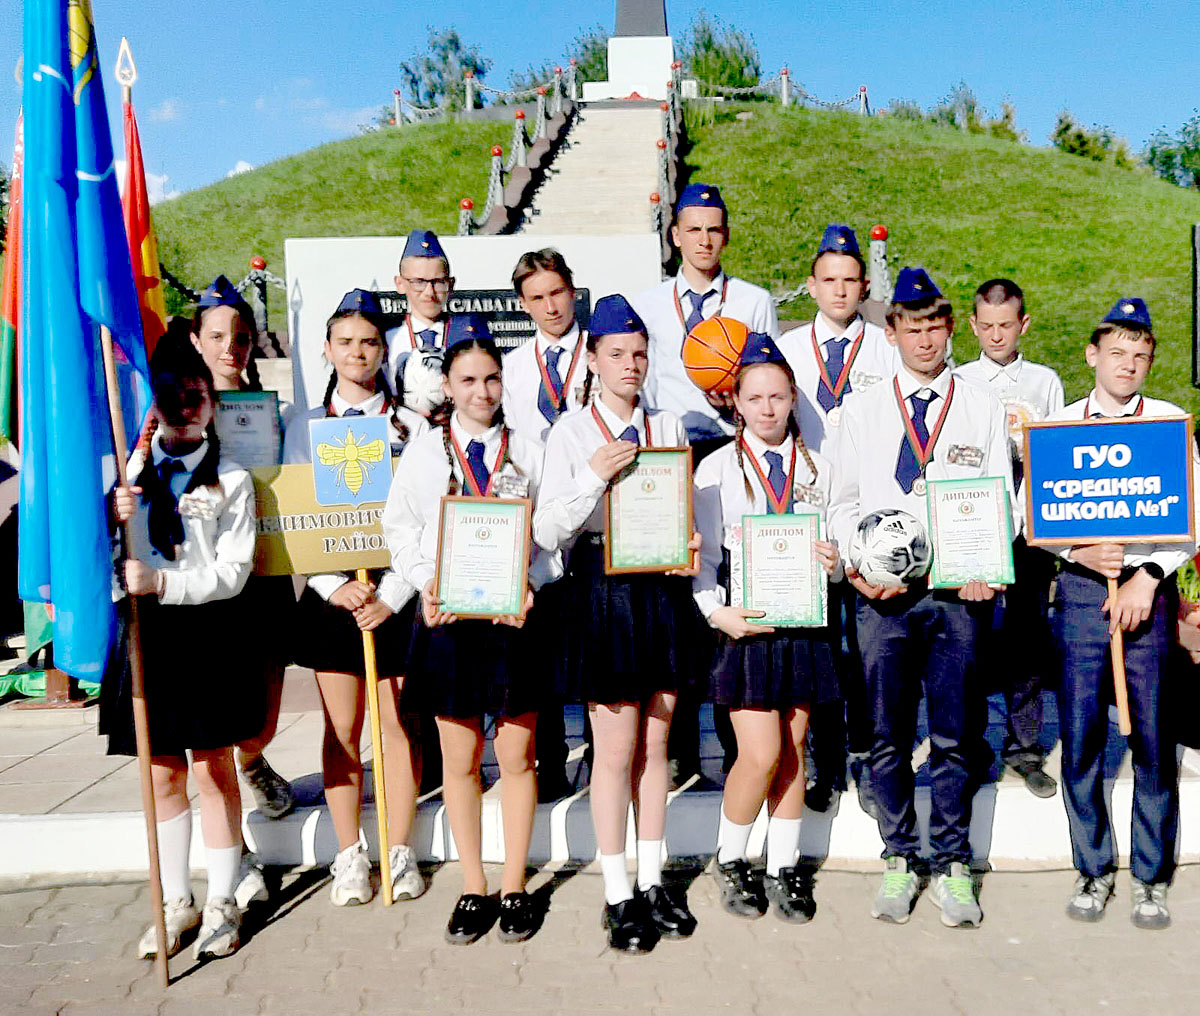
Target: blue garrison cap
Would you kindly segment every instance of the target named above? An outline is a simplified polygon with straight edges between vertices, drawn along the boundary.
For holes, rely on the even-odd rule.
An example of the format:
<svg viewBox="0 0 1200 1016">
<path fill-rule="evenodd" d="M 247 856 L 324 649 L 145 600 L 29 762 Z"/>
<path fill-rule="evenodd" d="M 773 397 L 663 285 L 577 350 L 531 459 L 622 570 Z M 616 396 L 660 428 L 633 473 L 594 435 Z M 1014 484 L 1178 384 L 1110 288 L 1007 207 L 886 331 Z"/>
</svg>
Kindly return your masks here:
<svg viewBox="0 0 1200 1016">
<path fill-rule="evenodd" d="M 354 289 L 344 295 L 336 310 L 337 314 L 352 312 L 371 315 L 379 315 L 383 314 L 381 306 L 375 293 L 361 289 Z"/>
<path fill-rule="evenodd" d="M 1152 330 L 1151 318 L 1146 304 L 1142 299 L 1134 297 L 1120 298 L 1102 321 L 1109 323 L 1129 324 L 1142 327 L 1148 330 Z"/>
<path fill-rule="evenodd" d="M 825 230 L 816 254 L 819 255 L 830 252 L 861 257 L 861 253 L 854 230 L 847 225 L 837 224 L 830 224 Z"/>
<path fill-rule="evenodd" d="M 684 208 L 695 207 L 718 208 L 725 212 L 726 207 L 718 187 L 698 183 L 694 183 L 685 187 L 676 204 L 676 217 Z"/>
<path fill-rule="evenodd" d="M 491 340 L 492 336 L 486 320 L 482 315 L 471 313 L 463 315 L 452 315 L 449 320 L 445 338 L 445 349 L 448 350 L 453 346 L 463 342 L 475 340 Z"/>
<path fill-rule="evenodd" d="M 222 306 L 237 306 L 245 301 L 228 278 L 222 274 L 217 276 L 200 297 L 198 304 L 200 309 Z"/>
<path fill-rule="evenodd" d="M 442 258 L 447 257 L 436 234 L 431 230 L 414 229 L 409 234 L 401 258 L 413 257 Z"/>
<path fill-rule="evenodd" d="M 923 267 L 905 267 L 900 270 L 896 281 L 892 298 L 892 303 L 909 303 L 942 297 L 941 292 Z"/>
<path fill-rule="evenodd" d="M 746 366 L 754 364 L 777 363 L 781 364 L 787 362 L 785 357 L 769 334 L 752 332 L 748 335 L 739 359 L 739 366 Z"/>
<path fill-rule="evenodd" d="M 592 338 L 597 338 L 611 334 L 636 333 L 646 333 L 646 327 L 641 318 L 624 296 L 617 294 L 602 297 L 596 303 L 592 311 L 589 324 L 589 333 Z"/>
</svg>

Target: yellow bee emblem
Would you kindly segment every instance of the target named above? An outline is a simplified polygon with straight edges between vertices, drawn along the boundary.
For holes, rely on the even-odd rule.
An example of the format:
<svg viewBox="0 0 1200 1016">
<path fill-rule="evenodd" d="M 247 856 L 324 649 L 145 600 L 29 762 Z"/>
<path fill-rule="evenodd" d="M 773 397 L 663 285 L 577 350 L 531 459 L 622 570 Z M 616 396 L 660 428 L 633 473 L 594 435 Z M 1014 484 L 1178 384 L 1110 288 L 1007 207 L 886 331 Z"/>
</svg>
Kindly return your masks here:
<svg viewBox="0 0 1200 1016">
<path fill-rule="evenodd" d="M 353 433 L 348 427 L 344 443 L 321 443 L 316 446 L 316 451 L 321 464 L 333 467 L 339 484 L 343 483 L 352 494 L 357 494 L 370 474 L 371 465 L 384 461 L 386 451 L 385 443 L 378 439 L 359 444 Z"/>
</svg>

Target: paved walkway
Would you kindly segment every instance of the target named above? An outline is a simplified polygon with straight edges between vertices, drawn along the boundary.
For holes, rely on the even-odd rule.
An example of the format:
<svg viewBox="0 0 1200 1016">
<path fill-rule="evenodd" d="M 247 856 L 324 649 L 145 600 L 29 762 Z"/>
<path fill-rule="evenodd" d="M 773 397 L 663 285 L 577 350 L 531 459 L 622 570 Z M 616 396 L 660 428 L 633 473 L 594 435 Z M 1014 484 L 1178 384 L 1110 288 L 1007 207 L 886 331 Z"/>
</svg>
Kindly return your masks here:
<svg viewBox="0 0 1200 1016">
<path fill-rule="evenodd" d="M 469 948 L 444 945 L 441 932 L 460 885 L 451 865 L 435 874 L 429 894 L 413 903 L 336 910 L 329 904 L 324 879 L 312 873 L 295 877 L 285 888 L 280 907 L 235 956 L 197 967 L 186 951 L 172 961 L 172 986 L 162 994 L 149 964 L 133 958 L 133 945 L 149 918 L 145 883 L 5 891 L 0 886 L 0 1012 L 31 1016 L 105 1014 L 127 1016 L 386 1013 L 597 1014 L 817 1013 L 904 1016 L 1119 1013 L 1192 1014 L 1200 1007 L 1200 980 L 1195 975 L 1195 944 L 1200 933 L 1200 871 L 1182 870 L 1172 897 L 1175 926 L 1163 932 L 1138 932 L 1127 921 L 1126 877 L 1105 921 L 1095 926 L 1076 924 L 1061 914 L 1070 879 L 1066 873 L 991 874 L 983 887 L 984 925 L 974 932 L 945 929 L 929 901 L 921 900 L 908 926 L 883 925 L 866 914 L 875 877 L 829 872 L 818 880 L 818 918 L 809 926 L 788 926 L 769 916 L 750 923 L 722 913 L 710 877 L 698 876 L 688 892 L 700 928 L 689 942 L 664 942 L 648 957 L 629 957 L 608 952 L 599 926 L 600 878 L 590 870 L 535 877 L 550 905 L 542 931 L 526 944 L 503 945 L 493 935 Z"/>
</svg>

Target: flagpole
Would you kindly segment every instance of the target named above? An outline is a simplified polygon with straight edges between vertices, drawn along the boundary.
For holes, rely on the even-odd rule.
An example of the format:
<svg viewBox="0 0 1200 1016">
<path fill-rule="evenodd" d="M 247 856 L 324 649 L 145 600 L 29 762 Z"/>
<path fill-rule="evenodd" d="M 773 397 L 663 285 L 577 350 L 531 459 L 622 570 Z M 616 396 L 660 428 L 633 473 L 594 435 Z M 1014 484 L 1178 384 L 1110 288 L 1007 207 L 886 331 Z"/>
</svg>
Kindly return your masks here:
<svg viewBox="0 0 1200 1016">
<path fill-rule="evenodd" d="M 389 906 L 393 904 L 386 792 L 386 784 L 378 691 L 378 673 L 373 630 L 362 631 L 364 653 L 365 675 L 372 747 L 372 765 L 380 859 L 381 888 L 384 905 Z M 356 576 L 359 582 L 367 583 L 369 579 L 367 569 L 358 569 Z"/>
<path fill-rule="evenodd" d="M 169 973 L 164 905 L 161 880 L 156 807 L 153 791 L 152 762 L 149 721 L 144 682 L 144 663 L 140 633 L 139 603 L 136 596 L 129 595 L 128 644 L 132 689 L 132 707 L 142 805 L 146 828 L 152 913 L 157 945 L 155 963 L 161 987 L 169 987 Z M 105 378 L 114 443 L 116 471 L 119 485 L 127 485 L 128 450 L 117 377 L 112 336 L 107 326 L 101 326 L 100 331 Z M 122 88 L 123 101 L 128 103 L 137 74 L 127 40 L 123 36 L 115 75 Z M 126 547 L 130 546 L 130 524 L 127 520 L 123 526 Z"/>
</svg>

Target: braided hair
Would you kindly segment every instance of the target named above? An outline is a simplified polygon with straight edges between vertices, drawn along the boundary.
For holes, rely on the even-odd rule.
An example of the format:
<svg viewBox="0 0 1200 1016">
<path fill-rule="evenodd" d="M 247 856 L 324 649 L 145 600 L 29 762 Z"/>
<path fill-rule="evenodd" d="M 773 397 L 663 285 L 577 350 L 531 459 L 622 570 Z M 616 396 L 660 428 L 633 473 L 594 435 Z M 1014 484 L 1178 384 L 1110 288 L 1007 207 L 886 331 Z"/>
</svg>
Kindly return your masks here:
<svg viewBox="0 0 1200 1016">
<path fill-rule="evenodd" d="M 753 501 L 754 495 L 753 490 L 745 470 L 743 448 L 743 438 L 745 427 L 745 419 L 735 406 L 733 411 L 736 428 L 735 437 L 735 452 L 738 464 L 741 470 L 747 498 Z M 815 463 L 801 435 L 794 413 L 788 413 L 786 433 L 791 436 L 804 459 L 815 481 L 818 473 Z M 754 363 L 740 366 L 735 376 L 733 390 L 735 395 L 740 394 L 742 382 L 745 376 L 751 369 L 761 366 L 775 366 L 785 374 L 794 392 L 795 388 L 794 372 L 786 361 L 768 364 Z"/>
<path fill-rule="evenodd" d="M 410 435 L 409 427 L 403 423 L 399 411 L 402 403 L 391 391 L 385 369 L 381 366 L 373 379 L 375 391 L 383 395 L 385 412 L 402 443 L 406 443 Z M 383 343 L 386 332 L 384 324 L 380 316 L 356 310 L 337 311 L 327 320 L 326 333 L 326 343 L 331 342 L 332 327 L 339 321 L 352 318 L 360 318 L 375 328 Z M 338 384 L 338 376 L 335 369 L 330 375 L 322 402 L 327 414 L 331 414 L 331 401 Z"/>
<path fill-rule="evenodd" d="M 453 448 L 451 430 L 451 420 L 453 408 L 452 399 L 448 398 L 431 413 L 430 424 L 441 428 L 444 449 L 449 467 L 448 495 L 454 496 L 460 493 L 460 486 L 455 473 L 456 458 Z M 473 350 L 481 351 L 492 359 L 498 370 L 502 370 L 502 358 L 498 347 L 493 339 L 480 337 L 458 342 L 446 349 L 442 361 L 442 375 L 448 381 L 453 363 L 462 355 Z M 518 476 L 522 475 L 519 468 L 512 460 L 508 448 L 508 441 L 504 441 L 504 457 L 496 464 L 494 472 L 498 473 L 507 465 L 511 465 Z M 503 407 L 498 404 L 493 420 L 493 425 L 498 424 L 506 437 L 510 434 L 504 419 Z"/>
</svg>

